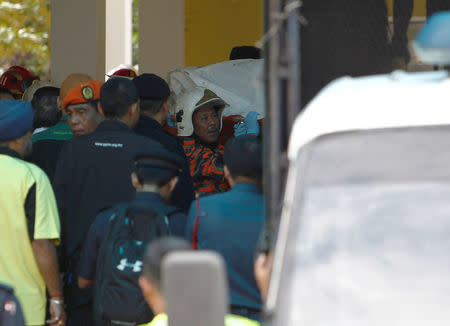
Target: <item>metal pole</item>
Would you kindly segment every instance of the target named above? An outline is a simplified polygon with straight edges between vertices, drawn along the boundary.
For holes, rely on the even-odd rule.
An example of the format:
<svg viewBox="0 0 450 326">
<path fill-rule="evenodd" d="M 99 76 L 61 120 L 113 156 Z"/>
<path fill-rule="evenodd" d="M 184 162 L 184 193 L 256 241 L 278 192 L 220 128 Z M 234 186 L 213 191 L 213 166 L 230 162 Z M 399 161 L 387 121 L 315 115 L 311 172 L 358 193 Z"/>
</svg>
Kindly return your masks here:
<svg viewBox="0 0 450 326">
<path fill-rule="evenodd" d="M 289 74 L 287 88 L 288 101 L 287 110 L 287 117 L 286 124 L 287 138 L 290 135 L 294 121 L 301 108 L 301 69 L 300 35 L 299 6 L 297 8 L 291 11 L 287 19 L 286 43 L 288 60 L 288 70 Z M 295 0 L 288 0 L 287 5 L 295 5 L 299 2 Z"/>
<path fill-rule="evenodd" d="M 282 114 L 280 106 L 281 89 L 278 77 L 278 60 L 280 56 L 280 33 L 278 32 L 267 41 L 265 49 L 265 59 L 266 69 L 265 73 L 266 89 L 266 114 L 264 126 L 264 174 L 266 201 L 266 221 L 269 232 L 274 230 L 279 218 L 279 204 L 281 187 L 280 182 L 280 176 L 281 167 L 280 163 L 281 143 L 281 123 L 280 115 Z M 266 34 L 270 29 L 270 27 L 277 23 L 274 13 L 279 13 L 281 8 L 280 0 L 266 0 Z"/>
<path fill-rule="evenodd" d="M 266 201 L 266 219 L 268 229 L 266 233 L 273 233 L 278 225 L 280 217 L 287 164 L 286 154 L 289 137 L 295 117 L 300 111 L 300 25 L 298 17 L 299 9 L 296 5 L 297 0 L 265 0 L 265 34 L 274 26 L 279 26 L 278 30 L 270 36 L 265 46 L 265 75 L 266 97 L 266 114 L 264 126 L 264 174 Z M 290 6 L 297 9 L 292 10 L 285 21 L 283 19 L 283 11 Z"/>
</svg>

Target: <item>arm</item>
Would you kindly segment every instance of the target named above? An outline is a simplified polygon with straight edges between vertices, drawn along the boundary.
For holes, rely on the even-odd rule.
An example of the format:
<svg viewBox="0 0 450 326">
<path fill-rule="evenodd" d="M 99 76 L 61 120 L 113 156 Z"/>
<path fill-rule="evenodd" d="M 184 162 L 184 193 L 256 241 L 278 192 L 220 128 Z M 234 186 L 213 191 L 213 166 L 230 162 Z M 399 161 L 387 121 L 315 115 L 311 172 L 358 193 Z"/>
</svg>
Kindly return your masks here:
<svg viewBox="0 0 450 326">
<path fill-rule="evenodd" d="M 32 241 L 32 246 L 38 267 L 45 281 L 50 297 L 50 303 L 49 307 L 51 320 L 47 322 L 52 325 L 57 325 L 62 326 L 65 322 L 66 317 L 65 315 L 61 284 L 58 272 L 58 264 L 56 250 L 52 240 L 42 239 Z"/>
<path fill-rule="evenodd" d="M 62 290 L 59 276 L 58 271 L 58 264 L 56 252 L 56 249 L 52 241 L 47 239 L 41 239 L 32 241 L 32 246 L 36 260 L 36 261 L 47 286 L 50 297 L 54 296 L 58 296 L 62 295 Z"/>
<path fill-rule="evenodd" d="M 88 280 L 83 278 L 84 277 L 79 276 L 78 279 L 78 285 L 80 289 L 84 289 L 92 287 L 94 283 L 92 280 Z"/>
<path fill-rule="evenodd" d="M 89 229 L 81 254 L 77 272 L 78 276 L 78 284 L 79 288 L 83 289 L 92 287 L 94 283 L 96 272 L 97 260 L 100 247 L 108 229 L 111 215 L 112 215 L 114 211 L 108 210 L 99 214 L 94 221 Z"/>
<path fill-rule="evenodd" d="M 50 310 L 51 320 L 47 323 L 54 324 L 58 321 L 61 326 L 65 321 L 65 315 L 63 303 L 61 283 L 58 272 L 58 261 L 54 241 L 60 240 L 60 224 L 54 194 L 47 176 L 42 170 L 35 166 L 30 166 L 30 172 L 34 178 L 34 183 L 30 185 L 24 204 L 24 209 L 27 220 L 28 232 L 30 239 L 36 262 L 45 282 L 50 295 Z"/>
</svg>

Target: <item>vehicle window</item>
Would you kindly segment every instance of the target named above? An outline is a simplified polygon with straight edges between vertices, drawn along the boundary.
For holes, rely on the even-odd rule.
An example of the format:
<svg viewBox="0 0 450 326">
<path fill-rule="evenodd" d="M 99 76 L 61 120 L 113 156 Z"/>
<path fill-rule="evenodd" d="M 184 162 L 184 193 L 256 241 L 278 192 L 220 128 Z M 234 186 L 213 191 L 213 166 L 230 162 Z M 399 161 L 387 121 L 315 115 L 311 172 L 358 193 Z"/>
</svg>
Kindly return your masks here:
<svg viewBox="0 0 450 326">
<path fill-rule="evenodd" d="M 435 182 L 406 182 L 402 183 L 390 183 L 346 184 L 310 187 L 304 194 L 302 207 L 293 214 L 296 221 L 293 226 L 289 253 L 286 257 L 285 279 L 283 283 L 288 285 L 285 289 L 288 324 L 293 325 L 448 325 L 450 321 L 450 248 L 450 184 Z"/>
</svg>

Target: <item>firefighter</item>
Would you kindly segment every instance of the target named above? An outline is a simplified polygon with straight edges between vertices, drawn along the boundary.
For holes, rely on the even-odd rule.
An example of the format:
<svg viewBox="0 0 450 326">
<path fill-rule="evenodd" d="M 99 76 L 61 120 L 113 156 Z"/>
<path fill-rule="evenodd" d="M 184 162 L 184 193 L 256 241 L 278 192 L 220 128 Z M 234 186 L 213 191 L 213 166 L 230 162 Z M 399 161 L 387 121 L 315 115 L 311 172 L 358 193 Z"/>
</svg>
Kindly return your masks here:
<svg viewBox="0 0 450 326">
<path fill-rule="evenodd" d="M 202 87 L 195 87 L 182 95 L 177 102 L 176 117 L 178 136 L 185 137 L 183 146 L 188 160 L 191 175 L 194 185 L 194 189 L 196 196 L 201 196 L 228 191 L 230 186 L 224 177 L 223 150 L 224 146 L 218 143 L 219 136 L 222 126 L 222 117 L 223 111 L 227 104 L 225 101 L 210 90 Z"/>
</svg>

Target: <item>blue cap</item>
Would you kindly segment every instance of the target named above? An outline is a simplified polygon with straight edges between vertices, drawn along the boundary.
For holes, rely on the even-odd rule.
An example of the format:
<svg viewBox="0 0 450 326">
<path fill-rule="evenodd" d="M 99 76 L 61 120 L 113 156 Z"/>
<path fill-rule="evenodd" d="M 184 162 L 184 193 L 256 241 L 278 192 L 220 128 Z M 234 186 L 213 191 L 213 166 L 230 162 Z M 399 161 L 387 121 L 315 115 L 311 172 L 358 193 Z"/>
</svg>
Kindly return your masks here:
<svg viewBox="0 0 450 326">
<path fill-rule="evenodd" d="M 428 19 L 426 24 L 419 33 L 413 45 L 415 51 L 419 58 L 426 63 L 434 65 L 446 65 L 450 64 L 450 11 L 436 13 Z"/>
<path fill-rule="evenodd" d="M 33 124 L 34 118 L 34 112 L 30 103 L 25 101 L 17 100 L 0 100 L 0 141 L 7 141 L 16 139 L 21 137 L 29 131 L 31 130 Z"/>
</svg>

